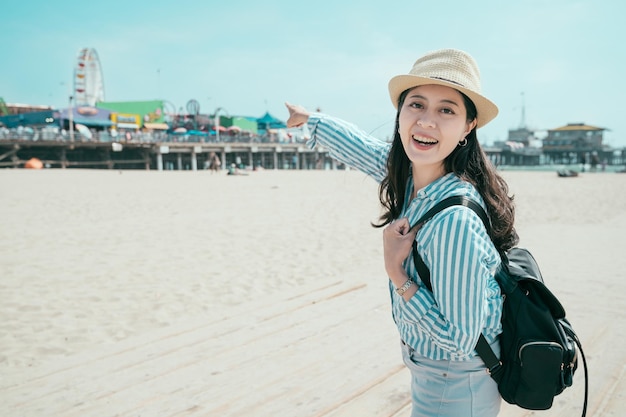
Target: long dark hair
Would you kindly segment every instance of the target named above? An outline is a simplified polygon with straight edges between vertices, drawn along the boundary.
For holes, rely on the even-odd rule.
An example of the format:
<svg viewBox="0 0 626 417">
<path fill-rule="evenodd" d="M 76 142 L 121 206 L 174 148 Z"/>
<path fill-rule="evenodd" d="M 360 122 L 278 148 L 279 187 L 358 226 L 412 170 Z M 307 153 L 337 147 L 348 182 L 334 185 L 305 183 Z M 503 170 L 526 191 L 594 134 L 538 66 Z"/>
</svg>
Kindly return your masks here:
<svg viewBox="0 0 626 417">
<path fill-rule="evenodd" d="M 491 236 L 496 247 L 500 252 L 504 252 L 517 244 L 519 239 L 514 227 L 514 218 L 515 210 L 513 202 L 513 196 L 510 196 L 508 186 L 484 152 L 477 139 L 475 127 L 467 136 L 467 146 L 458 146 L 444 161 L 444 168 L 446 173 L 452 172 L 462 179 L 474 185 L 484 200 L 491 223 Z M 411 173 L 411 163 L 404 150 L 398 129 L 400 111 L 410 88 L 401 94 L 398 101 L 398 109 L 395 122 L 394 137 L 387 161 L 387 174 L 380 184 L 379 189 L 379 198 L 384 210 L 380 218 L 380 223 L 373 225 L 381 228 L 399 217 L 406 197 L 406 183 Z M 477 117 L 477 111 L 475 105 L 467 96 L 462 93 L 467 114 L 466 118 L 469 123 Z"/>
</svg>

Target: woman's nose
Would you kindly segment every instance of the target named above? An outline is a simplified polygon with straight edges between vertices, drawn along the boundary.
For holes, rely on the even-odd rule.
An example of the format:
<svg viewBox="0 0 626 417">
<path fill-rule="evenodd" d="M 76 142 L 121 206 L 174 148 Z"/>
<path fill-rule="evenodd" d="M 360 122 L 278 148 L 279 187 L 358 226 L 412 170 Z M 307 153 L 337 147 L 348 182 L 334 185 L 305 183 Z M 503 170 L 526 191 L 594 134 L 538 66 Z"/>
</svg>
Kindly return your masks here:
<svg viewBox="0 0 626 417">
<path fill-rule="evenodd" d="M 418 126 L 426 128 L 431 128 L 435 126 L 435 124 L 432 118 L 427 115 L 426 112 L 419 117 L 418 118 L 416 122 Z"/>
</svg>

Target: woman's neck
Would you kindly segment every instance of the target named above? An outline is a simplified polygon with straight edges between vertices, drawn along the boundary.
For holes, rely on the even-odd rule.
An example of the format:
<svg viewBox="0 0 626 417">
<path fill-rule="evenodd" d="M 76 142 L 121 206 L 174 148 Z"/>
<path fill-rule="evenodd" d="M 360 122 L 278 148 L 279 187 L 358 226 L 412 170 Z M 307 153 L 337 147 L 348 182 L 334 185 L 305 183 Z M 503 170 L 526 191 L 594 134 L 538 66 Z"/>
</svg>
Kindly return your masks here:
<svg viewBox="0 0 626 417">
<path fill-rule="evenodd" d="M 436 166 L 417 166 L 413 165 L 412 170 L 413 179 L 413 183 L 412 198 L 416 196 L 418 191 L 438 179 L 444 176 L 446 173 L 442 165 Z"/>
</svg>

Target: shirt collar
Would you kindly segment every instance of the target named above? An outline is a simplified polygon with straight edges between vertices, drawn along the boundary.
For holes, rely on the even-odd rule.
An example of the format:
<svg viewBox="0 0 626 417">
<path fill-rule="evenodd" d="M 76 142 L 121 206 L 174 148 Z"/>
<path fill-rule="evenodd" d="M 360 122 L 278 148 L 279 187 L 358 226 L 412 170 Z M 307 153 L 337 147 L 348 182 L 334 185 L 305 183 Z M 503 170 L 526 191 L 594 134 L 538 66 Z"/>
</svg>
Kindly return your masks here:
<svg viewBox="0 0 626 417">
<path fill-rule="evenodd" d="M 432 182 L 418 191 L 415 199 L 411 200 L 410 196 L 414 184 L 412 175 L 410 175 L 407 181 L 407 187 L 405 191 L 406 199 L 403 209 L 403 216 L 407 217 L 411 225 L 412 225 L 437 202 L 449 194 L 452 189 L 456 189 L 461 180 L 453 173 L 449 173 Z"/>
<path fill-rule="evenodd" d="M 451 188 L 451 185 L 460 181 L 458 177 L 453 173 L 451 172 L 435 180 L 419 190 L 418 191 L 416 197 L 419 200 L 429 200 L 434 202 L 440 199 L 441 194 Z M 411 196 L 414 184 L 412 175 L 410 175 L 407 184 L 406 194 L 407 196 L 407 203 L 410 204 L 410 196 Z"/>
</svg>

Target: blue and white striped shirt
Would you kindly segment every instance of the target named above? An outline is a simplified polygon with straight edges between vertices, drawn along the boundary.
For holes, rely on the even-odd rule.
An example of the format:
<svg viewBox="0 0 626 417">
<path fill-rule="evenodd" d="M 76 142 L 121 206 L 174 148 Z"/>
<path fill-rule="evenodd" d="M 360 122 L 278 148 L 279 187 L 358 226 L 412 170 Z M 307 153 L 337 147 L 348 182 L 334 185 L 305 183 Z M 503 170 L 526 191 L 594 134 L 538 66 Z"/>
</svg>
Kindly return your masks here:
<svg viewBox="0 0 626 417">
<path fill-rule="evenodd" d="M 470 209 L 460 206 L 453 206 L 439 213 L 423 226 L 416 236 L 419 252 L 431 273 L 432 293 L 422 285 L 410 254 L 403 265 L 409 276 L 421 286 L 416 294 L 407 302 L 395 293 L 393 283 L 389 282 L 393 317 L 402 339 L 419 354 L 434 360 L 467 360 L 476 355 L 475 346 L 481 332 L 491 344 L 501 332 L 502 296 L 493 274 L 500 262 L 500 257 L 479 217 Z M 370 176 L 380 183 L 386 175 L 386 161 L 391 144 L 372 137 L 349 123 L 323 114 L 314 113 L 309 117 L 308 126 L 312 136 L 307 144 L 311 147 L 318 145 L 327 147 L 332 157 Z M 470 198 L 484 206 L 484 202 L 475 187 L 451 173 L 436 180 L 418 191 L 416 198 L 404 203 L 401 217 L 407 217 L 412 225 L 440 200 L 453 195 L 461 195 Z M 411 176 L 407 182 L 406 196 L 411 196 L 413 181 Z"/>
</svg>

